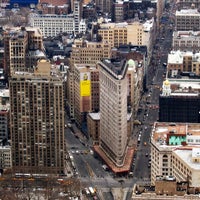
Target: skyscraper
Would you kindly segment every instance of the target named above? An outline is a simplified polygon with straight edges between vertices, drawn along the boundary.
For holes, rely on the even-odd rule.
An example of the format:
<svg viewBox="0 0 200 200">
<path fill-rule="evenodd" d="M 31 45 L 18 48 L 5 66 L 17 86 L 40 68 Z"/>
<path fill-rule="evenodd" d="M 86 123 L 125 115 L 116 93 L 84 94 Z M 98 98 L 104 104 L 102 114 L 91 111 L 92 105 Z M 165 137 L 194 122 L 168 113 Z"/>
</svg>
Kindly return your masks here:
<svg viewBox="0 0 200 200">
<path fill-rule="evenodd" d="M 98 10 L 99 10 L 104 13 L 111 13 L 112 10 L 113 0 L 95 0 L 96 8 Z"/>
<path fill-rule="evenodd" d="M 108 158 L 113 162 L 115 166 L 120 167 L 124 166 L 126 151 L 127 153 L 127 101 L 128 81 L 126 73 L 127 73 L 128 65 L 126 61 L 124 60 L 120 62 L 116 61 L 112 61 L 107 59 L 99 63 L 100 77 L 100 117 L 101 115 L 100 124 L 100 147 L 104 152 Z"/>
<path fill-rule="evenodd" d="M 5 58 L 4 56 L 5 62 L 5 70 L 7 74 L 9 76 L 16 71 L 28 71 L 32 72 L 33 71 L 33 67 L 37 65 L 37 60 L 40 58 L 45 58 L 43 42 L 42 41 L 42 34 L 40 30 L 41 29 L 29 27 L 14 27 L 16 28 L 9 29 L 4 32 L 4 40 Z"/>
<path fill-rule="evenodd" d="M 43 59 L 39 61 L 34 73 L 22 72 L 15 72 L 10 79 L 10 126 L 12 147 L 13 167 L 13 172 L 30 173 L 42 173 L 59 174 L 64 172 L 64 157 L 65 153 L 64 126 L 64 98 L 63 81 L 61 77 L 55 69 L 51 69 L 51 65 L 49 61 Z"/>
</svg>

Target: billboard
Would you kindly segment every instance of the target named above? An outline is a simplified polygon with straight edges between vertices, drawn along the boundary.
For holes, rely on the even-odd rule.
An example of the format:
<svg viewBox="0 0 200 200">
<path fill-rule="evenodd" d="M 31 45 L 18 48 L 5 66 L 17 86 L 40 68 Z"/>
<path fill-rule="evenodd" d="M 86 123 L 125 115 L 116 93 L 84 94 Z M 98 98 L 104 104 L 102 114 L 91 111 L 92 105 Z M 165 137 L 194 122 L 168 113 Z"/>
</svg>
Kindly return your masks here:
<svg viewBox="0 0 200 200">
<path fill-rule="evenodd" d="M 82 72 L 84 73 L 80 73 L 80 96 L 82 97 L 86 96 L 84 97 L 89 97 L 91 94 L 91 83 L 90 72 Z"/>
</svg>

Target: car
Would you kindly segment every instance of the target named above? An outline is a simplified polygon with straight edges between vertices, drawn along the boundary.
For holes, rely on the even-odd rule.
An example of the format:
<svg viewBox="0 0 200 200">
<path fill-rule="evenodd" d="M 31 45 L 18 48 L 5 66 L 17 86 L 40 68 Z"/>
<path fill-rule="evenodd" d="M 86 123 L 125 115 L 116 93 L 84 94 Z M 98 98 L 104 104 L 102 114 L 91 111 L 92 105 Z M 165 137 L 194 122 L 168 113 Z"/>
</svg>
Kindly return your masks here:
<svg viewBox="0 0 200 200">
<path fill-rule="evenodd" d="M 69 122 L 67 125 L 68 128 L 71 128 L 72 126 L 71 122 L 70 124 Z"/>
<path fill-rule="evenodd" d="M 148 153 L 146 153 L 145 156 L 148 157 Z"/>
<path fill-rule="evenodd" d="M 144 144 L 145 147 L 147 144 L 147 142 L 142 143 Z"/>
<path fill-rule="evenodd" d="M 80 153 L 79 150 L 76 150 L 76 154 L 79 154 Z"/>
</svg>

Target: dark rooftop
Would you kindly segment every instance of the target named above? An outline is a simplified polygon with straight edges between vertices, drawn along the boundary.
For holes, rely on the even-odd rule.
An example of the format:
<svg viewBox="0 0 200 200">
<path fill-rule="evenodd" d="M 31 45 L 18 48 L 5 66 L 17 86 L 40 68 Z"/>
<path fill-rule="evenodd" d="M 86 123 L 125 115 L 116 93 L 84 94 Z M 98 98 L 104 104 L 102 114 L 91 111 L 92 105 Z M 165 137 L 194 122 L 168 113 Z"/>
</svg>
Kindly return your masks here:
<svg viewBox="0 0 200 200">
<path fill-rule="evenodd" d="M 115 78 L 117 79 L 121 79 L 124 78 L 125 75 L 127 70 L 126 60 L 125 59 L 121 60 L 117 59 L 103 59 L 105 60 L 100 61 L 104 64 L 100 66 L 104 67 L 103 68 Z"/>
</svg>

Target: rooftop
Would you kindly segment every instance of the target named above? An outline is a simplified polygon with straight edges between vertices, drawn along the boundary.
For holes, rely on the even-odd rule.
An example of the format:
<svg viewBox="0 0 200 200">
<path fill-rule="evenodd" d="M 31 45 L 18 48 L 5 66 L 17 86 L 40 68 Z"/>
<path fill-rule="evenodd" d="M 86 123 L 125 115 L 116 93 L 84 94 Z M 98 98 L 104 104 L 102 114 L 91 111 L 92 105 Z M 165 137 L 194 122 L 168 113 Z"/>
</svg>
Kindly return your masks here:
<svg viewBox="0 0 200 200">
<path fill-rule="evenodd" d="M 179 157 L 193 169 L 196 170 L 200 170 L 200 164 L 198 162 L 194 162 L 192 161 L 192 157 L 193 149 L 196 149 L 194 148 L 192 149 L 178 149 L 173 151 L 173 153 L 177 155 Z"/>
<path fill-rule="evenodd" d="M 200 14 L 198 10 L 199 9 L 183 9 L 179 11 L 178 9 L 176 12 L 176 17 L 177 15 L 181 16 L 182 15 L 183 16 L 190 15 L 194 16 L 192 15 L 199 15 L 200 17 Z"/>
<path fill-rule="evenodd" d="M 123 79 L 125 76 L 128 66 L 127 62 L 126 61 L 126 60 L 110 59 L 105 59 L 98 63 L 101 65 L 102 69 L 103 68 L 116 79 L 119 80 Z"/>
<path fill-rule="evenodd" d="M 190 147 L 188 148 L 192 148 L 196 145 L 199 145 L 199 143 L 191 142 L 189 142 L 191 138 L 196 139 L 194 138 L 200 139 L 200 124 L 196 123 L 177 123 L 159 122 L 155 122 L 154 125 L 152 132 L 151 141 L 155 144 L 161 147 L 174 149 L 178 147 L 180 147 L 184 149 Z"/>
<path fill-rule="evenodd" d="M 200 36 L 200 31 L 174 31 L 173 33 L 173 37 L 176 38 L 180 38 L 178 39 L 185 38 L 187 37 L 188 38 L 193 38 L 194 37 L 195 38 Z"/>
<path fill-rule="evenodd" d="M 198 79 L 187 79 L 181 78 L 183 79 L 177 79 L 169 78 L 168 80 L 167 78 L 169 85 L 170 83 L 171 94 L 169 95 L 172 95 L 177 96 L 175 95 L 184 96 L 198 96 L 200 91 L 200 80 Z M 163 83 L 164 85 L 166 81 L 164 81 Z"/>
<path fill-rule="evenodd" d="M 171 51 L 168 55 L 168 64 L 176 64 L 183 65 L 184 63 L 184 58 L 187 57 L 191 57 L 192 59 L 193 64 L 195 62 L 200 62 L 200 52 L 193 53 L 192 51 L 182 51 L 178 50 L 176 51 Z"/>
</svg>

